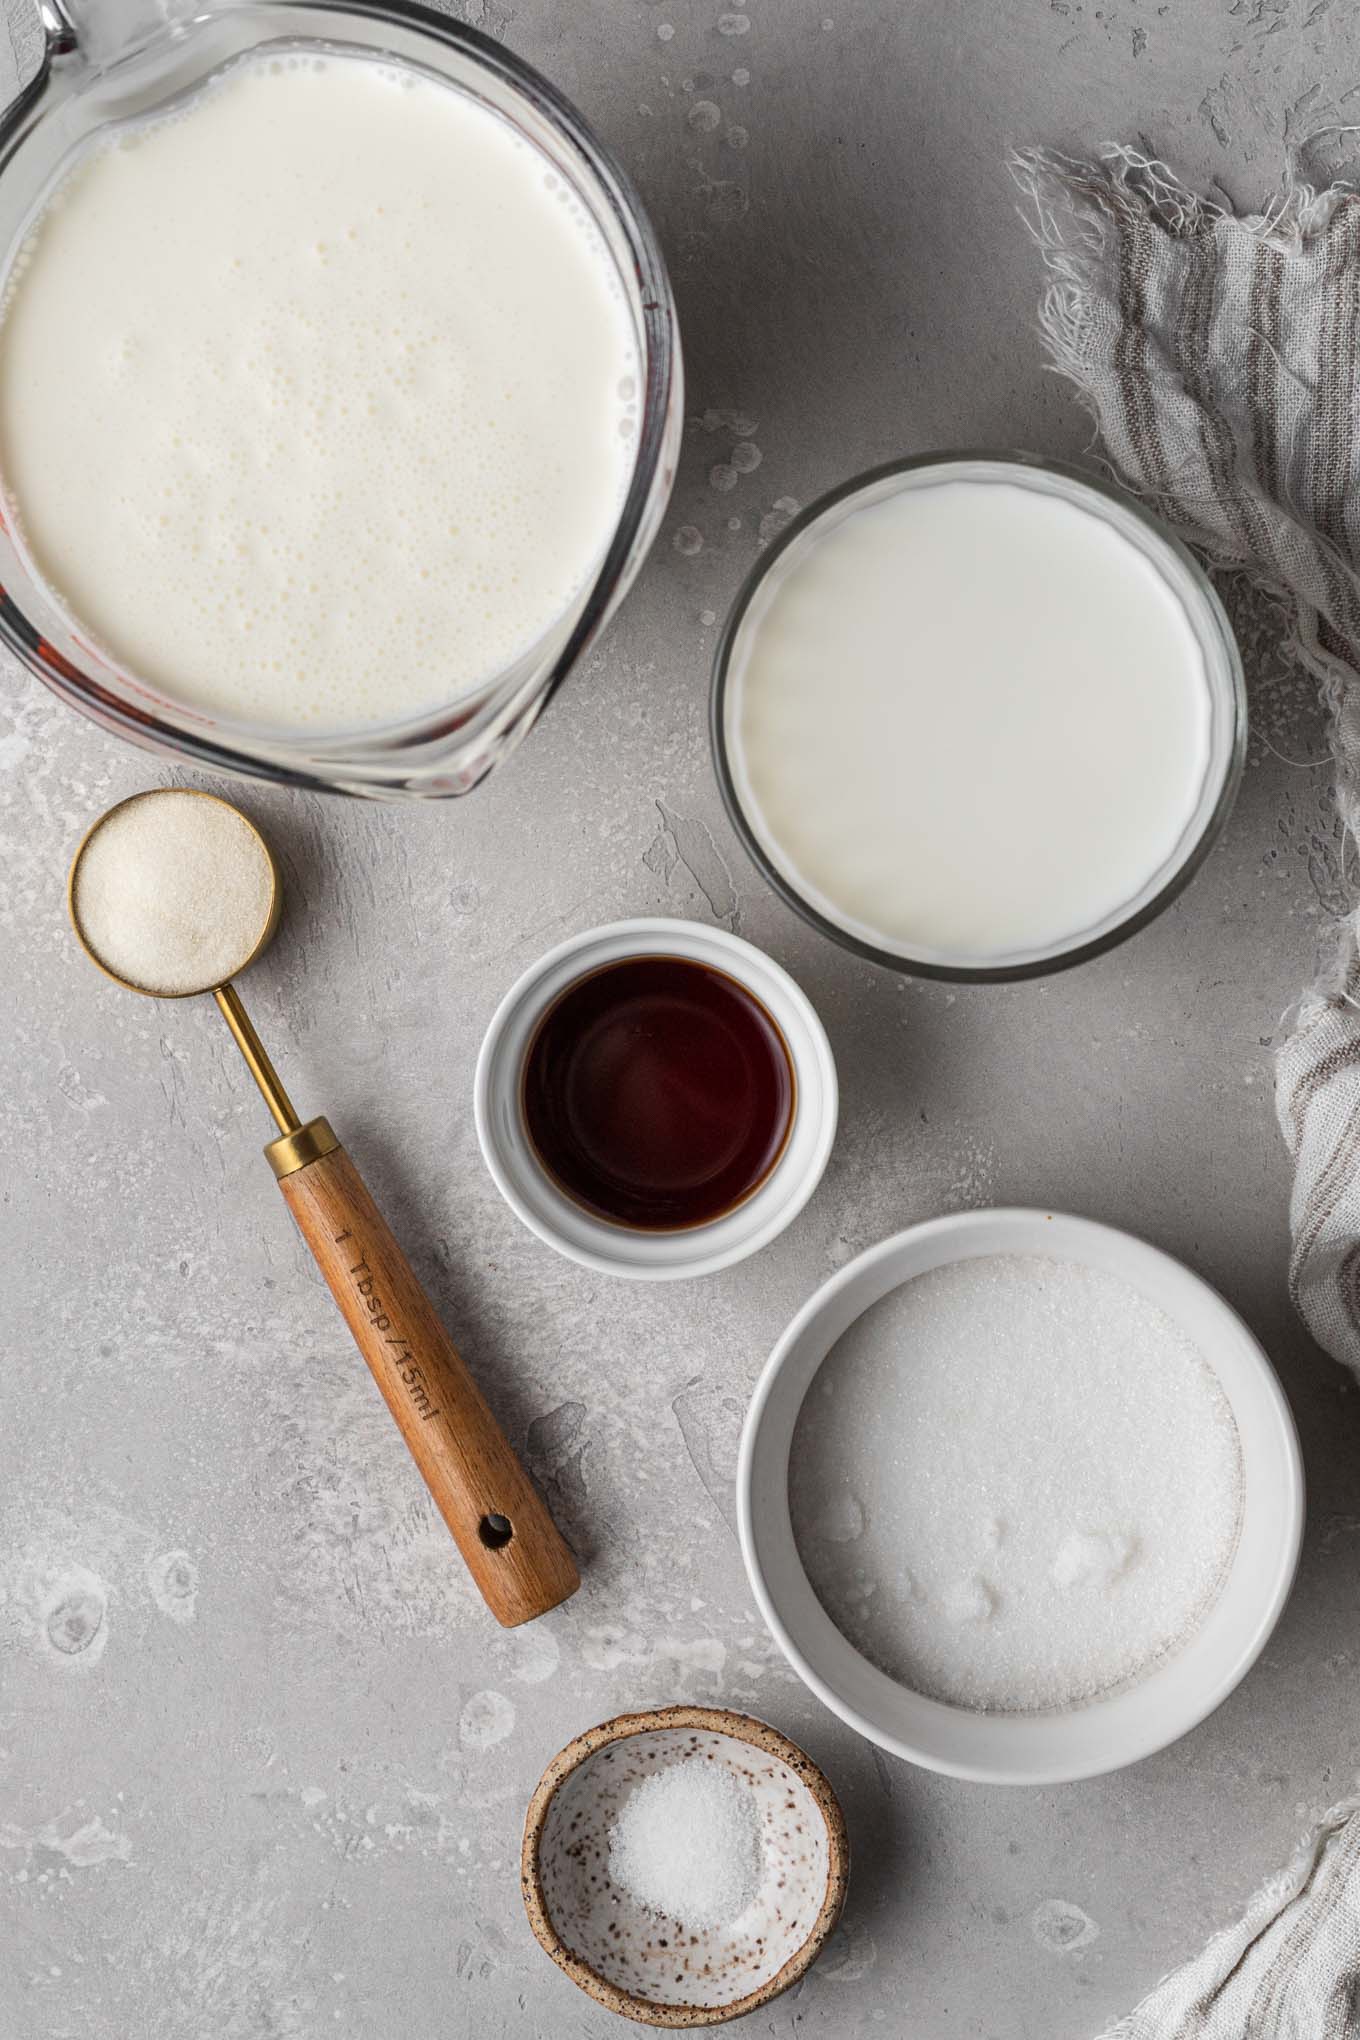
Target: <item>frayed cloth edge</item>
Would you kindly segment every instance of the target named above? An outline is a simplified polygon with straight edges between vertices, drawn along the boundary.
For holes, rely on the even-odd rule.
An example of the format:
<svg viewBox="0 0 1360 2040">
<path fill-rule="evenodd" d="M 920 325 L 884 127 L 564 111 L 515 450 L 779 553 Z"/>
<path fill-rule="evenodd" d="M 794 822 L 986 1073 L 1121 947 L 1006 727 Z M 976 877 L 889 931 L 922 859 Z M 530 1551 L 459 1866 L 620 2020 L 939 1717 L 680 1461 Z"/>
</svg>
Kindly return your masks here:
<svg viewBox="0 0 1360 2040">
<path fill-rule="evenodd" d="M 1128 2014 L 1098 2036 L 1098 2040 L 1138 2040 L 1141 2022 L 1153 2007 L 1158 1994 L 1187 1969 L 1207 1963 L 1211 1957 L 1227 1950 L 1245 1929 L 1251 1929 L 1243 1943 L 1237 1962 L 1268 1932 L 1286 1906 L 1299 1897 L 1323 1859 L 1332 1840 L 1360 1810 L 1360 1797 L 1352 1796 L 1332 1806 L 1298 1842 L 1287 1867 L 1264 1880 L 1244 1907 L 1237 1919 L 1215 1932 L 1197 1957 L 1164 1975 Z"/>
</svg>

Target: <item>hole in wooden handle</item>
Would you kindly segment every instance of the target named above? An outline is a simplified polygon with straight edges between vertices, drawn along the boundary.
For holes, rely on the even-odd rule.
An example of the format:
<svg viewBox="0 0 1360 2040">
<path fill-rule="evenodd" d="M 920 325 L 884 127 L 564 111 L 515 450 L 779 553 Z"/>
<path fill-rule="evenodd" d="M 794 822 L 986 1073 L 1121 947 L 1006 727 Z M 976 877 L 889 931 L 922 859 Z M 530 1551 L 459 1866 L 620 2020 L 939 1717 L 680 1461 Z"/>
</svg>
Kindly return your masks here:
<svg viewBox="0 0 1360 2040">
<path fill-rule="evenodd" d="M 498 1513 L 489 1513 L 480 1520 L 478 1527 L 478 1535 L 483 1545 L 493 1550 L 499 1550 L 509 1543 L 513 1536 L 513 1526 L 508 1518 Z"/>
</svg>

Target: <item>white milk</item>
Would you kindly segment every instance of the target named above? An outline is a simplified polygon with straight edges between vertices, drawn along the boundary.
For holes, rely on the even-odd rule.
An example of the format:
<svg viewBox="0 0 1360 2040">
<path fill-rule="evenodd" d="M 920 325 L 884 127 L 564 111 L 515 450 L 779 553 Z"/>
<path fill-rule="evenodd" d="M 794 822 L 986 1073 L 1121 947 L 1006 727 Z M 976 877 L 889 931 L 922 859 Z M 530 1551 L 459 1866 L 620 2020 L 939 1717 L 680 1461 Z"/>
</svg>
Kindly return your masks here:
<svg viewBox="0 0 1360 2040">
<path fill-rule="evenodd" d="M 1210 763 L 1212 699 L 1199 641 L 1179 594 L 1148 557 L 1100 514 L 1016 480 L 941 480 L 901 489 L 796 544 L 757 593 L 734 646 L 727 716 L 729 750 L 741 804 L 774 867 L 830 921 L 876 946 L 911 957 L 988 965 L 1074 944 L 1135 900 L 1177 854 L 1202 796 Z"/>
<path fill-rule="evenodd" d="M 499 118 L 453 88 L 367 60 L 302 53 L 246 60 L 169 116 L 119 132 L 82 154 L 40 216 L 13 270 L 0 335 L 0 474 L 33 566 L 81 632 L 143 682 L 191 708 L 277 726 L 339 728 L 396 719 L 465 695 L 551 631 L 586 585 L 614 531 L 635 453 L 639 364 L 628 304 L 603 238 L 543 155 Z"/>
</svg>

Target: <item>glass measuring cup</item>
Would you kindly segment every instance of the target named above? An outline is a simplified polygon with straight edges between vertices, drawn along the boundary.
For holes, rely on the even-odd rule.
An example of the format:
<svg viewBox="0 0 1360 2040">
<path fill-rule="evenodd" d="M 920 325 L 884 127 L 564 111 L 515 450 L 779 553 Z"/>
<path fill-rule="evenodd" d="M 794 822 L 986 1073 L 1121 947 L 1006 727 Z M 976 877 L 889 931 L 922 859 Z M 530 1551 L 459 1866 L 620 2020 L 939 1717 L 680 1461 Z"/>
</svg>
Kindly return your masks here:
<svg viewBox="0 0 1360 2040">
<path fill-rule="evenodd" d="M 186 757 L 209 769 L 310 787 L 377 796 L 449 796 L 469 791 L 513 748 L 621 601 L 656 534 L 672 484 L 682 421 L 682 377 L 677 324 L 665 265 L 637 195 L 572 107 L 540 76 L 488 37 L 403 0 L 141 0 L 37 0 L 43 45 L 37 72 L 0 120 L 0 246 L 7 264 L 72 152 L 109 123 L 142 117 L 194 90 L 222 67 L 261 47 L 358 53 L 400 62 L 466 91 L 510 122 L 550 160 L 595 223 L 616 265 L 633 324 L 642 374 L 634 467 L 613 535 L 591 581 L 565 615 L 511 665 L 450 702 L 391 723 L 338 731 L 288 730 L 218 716 L 174 702 L 86 642 L 43 587 L 9 529 L 0 524 L 0 641 L 55 693 L 107 729 L 152 751 Z"/>
</svg>

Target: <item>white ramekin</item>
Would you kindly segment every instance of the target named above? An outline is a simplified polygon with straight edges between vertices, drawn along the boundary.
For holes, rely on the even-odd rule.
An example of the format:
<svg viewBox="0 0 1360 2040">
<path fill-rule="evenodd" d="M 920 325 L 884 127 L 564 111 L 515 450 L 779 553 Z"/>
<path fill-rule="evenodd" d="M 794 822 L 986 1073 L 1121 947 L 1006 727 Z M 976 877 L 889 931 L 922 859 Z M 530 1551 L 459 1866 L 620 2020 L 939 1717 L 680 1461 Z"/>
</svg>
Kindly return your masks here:
<svg viewBox="0 0 1360 2040">
<path fill-rule="evenodd" d="M 917 1225 L 871 1248 L 841 1269 L 810 1298 L 776 1346 L 759 1380 L 744 1426 L 737 1479 L 740 1538 L 750 1581 L 764 1619 L 795 1670 L 818 1697 L 855 1730 L 896 1755 L 945 1774 L 990 1783 L 1046 1785 L 1094 1776 L 1123 1767 L 1170 1744 L 1206 1717 L 1237 1685 L 1262 1651 L 1288 1599 L 1298 1560 L 1304 1513 L 1303 1471 L 1294 1420 L 1268 1359 L 1241 1319 L 1212 1288 L 1170 1256 L 1123 1232 L 1079 1218 L 1033 1210 L 1003 1209 L 958 1214 Z M 922 1697 L 882 1673 L 855 1650 L 823 1611 L 799 1559 L 789 1514 L 790 1448 L 803 1397 L 833 1342 L 872 1304 L 905 1281 L 947 1262 L 994 1253 L 1043 1253 L 1114 1273 L 1157 1304 L 1183 1329 L 1215 1371 L 1237 1424 L 1245 1489 L 1239 1540 L 1220 1596 L 1194 1637 L 1149 1674 L 1115 1693 L 1066 1711 L 1026 1715 L 973 1712 Z"/>
<path fill-rule="evenodd" d="M 641 1279 L 672 1279 L 711 1273 L 753 1254 L 780 1233 L 806 1204 L 822 1176 L 836 1132 L 839 1085 L 824 1027 L 806 996 L 782 968 L 753 945 L 721 929 L 679 919 L 642 917 L 587 931 L 555 947 L 525 972 L 497 1007 L 482 1044 L 475 1077 L 475 1118 L 479 1142 L 490 1173 L 512 1210 L 532 1232 L 563 1255 L 599 1272 Z M 768 1179 L 739 1207 L 713 1223 L 674 1232 L 642 1232 L 596 1218 L 565 1196 L 538 1162 L 524 1127 L 521 1092 L 524 1058 L 538 1021 L 551 1002 L 575 979 L 608 963 L 643 954 L 681 957 L 716 968 L 735 978 L 761 1002 L 781 1029 L 793 1065 L 795 1088 L 794 1121 L 784 1150 Z"/>
</svg>

